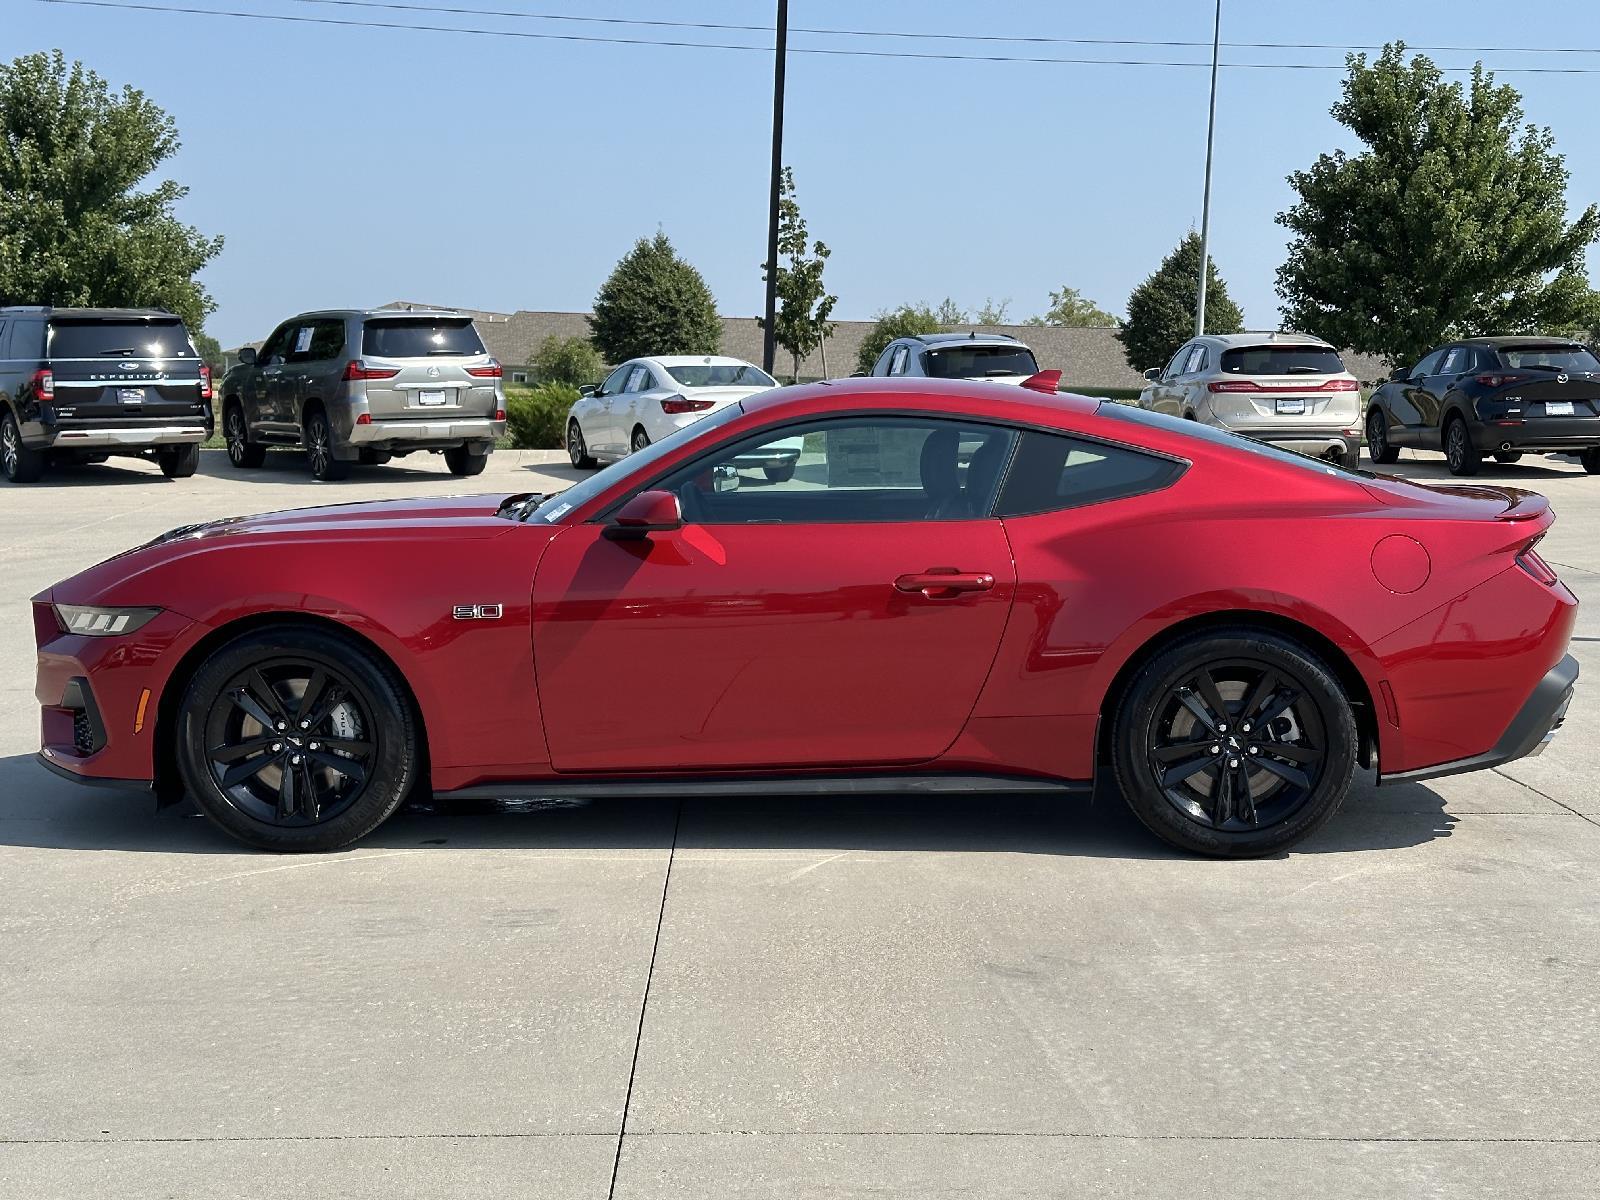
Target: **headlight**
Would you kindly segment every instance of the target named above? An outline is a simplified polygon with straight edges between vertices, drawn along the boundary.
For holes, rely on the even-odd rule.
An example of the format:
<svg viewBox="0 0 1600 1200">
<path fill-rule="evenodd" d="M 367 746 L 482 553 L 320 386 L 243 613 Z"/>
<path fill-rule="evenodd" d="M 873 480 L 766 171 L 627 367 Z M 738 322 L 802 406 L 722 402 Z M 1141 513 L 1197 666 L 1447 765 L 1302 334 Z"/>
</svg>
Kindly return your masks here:
<svg viewBox="0 0 1600 1200">
<path fill-rule="evenodd" d="M 128 608 L 90 607 L 56 604 L 55 610 L 62 627 L 69 633 L 91 636 L 116 636 L 131 633 L 141 628 L 161 612 L 160 608 L 148 607 Z"/>
</svg>

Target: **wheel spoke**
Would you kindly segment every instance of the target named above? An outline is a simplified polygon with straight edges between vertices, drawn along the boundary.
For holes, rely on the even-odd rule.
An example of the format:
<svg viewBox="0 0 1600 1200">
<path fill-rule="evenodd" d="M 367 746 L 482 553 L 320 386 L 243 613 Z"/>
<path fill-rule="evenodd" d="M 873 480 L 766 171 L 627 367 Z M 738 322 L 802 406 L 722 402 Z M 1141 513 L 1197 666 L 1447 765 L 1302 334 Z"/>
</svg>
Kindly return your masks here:
<svg viewBox="0 0 1600 1200">
<path fill-rule="evenodd" d="M 1152 756 L 1157 762 L 1170 763 L 1185 758 L 1208 753 L 1208 747 L 1216 744 L 1214 739 L 1203 739 L 1195 741 L 1188 741 L 1159 747 L 1152 752 Z"/>
<path fill-rule="evenodd" d="M 318 739 L 318 744 L 324 748 L 352 755 L 363 756 L 371 752 L 373 748 L 373 742 L 362 740 L 331 737 Z"/>
<path fill-rule="evenodd" d="M 1264 727 L 1300 699 L 1301 692 L 1293 690 L 1286 690 L 1279 693 L 1265 706 L 1257 717 L 1253 718 L 1259 726 Z"/>
<path fill-rule="evenodd" d="M 1230 713 L 1226 703 L 1222 698 L 1209 669 L 1202 668 L 1196 678 L 1199 694 L 1205 704 L 1215 715 L 1211 727 L 1216 728 L 1218 723 L 1229 721 Z"/>
<path fill-rule="evenodd" d="M 321 816 L 317 793 L 316 782 L 312 773 L 309 759 L 303 759 L 300 765 L 293 770 L 300 776 L 298 781 L 302 811 L 309 820 L 316 821 Z"/>
<path fill-rule="evenodd" d="M 1239 770 L 1238 785 L 1238 814 L 1240 819 L 1253 826 L 1258 823 L 1258 818 L 1251 789 L 1248 771 L 1242 766 Z"/>
<path fill-rule="evenodd" d="M 275 738 L 269 735 L 245 740 L 236 744 L 219 746 L 209 751 L 207 756 L 215 763 L 228 764 L 267 750 L 273 745 Z"/>
<path fill-rule="evenodd" d="M 1193 757 L 1163 771 L 1160 777 L 1160 783 L 1163 788 L 1170 788 L 1207 767 L 1215 764 L 1215 757 L 1207 753 Z"/>
<path fill-rule="evenodd" d="M 1194 692 L 1186 688 L 1178 691 L 1178 697 L 1180 701 L 1196 718 L 1207 729 L 1215 734 L 1217 718 L 1207 710 L 1205 706 Z"/>
<path fill-rule="evenodd" d="M 224 790 L 233 787 L 257 775 L 266 767 L 280 760 L 278 756 L 267 754 L 236 763 L 223 773 L 218 783 Z"/>
<path fill-rule="evenodd" d="M 1218 768 L 1211 795 L 1213 824 L 1219 827 L 1227 822 L 1233 815 L 1233 771 L 1225 763 Z"/>
<path fill-rule="evenodd" d="M 1290 743 L 1262 742 L 1261 747 L 1262 754 L 1270 755 L 1298 763 L 1311 763 L 1319 761 L 1323 755 L 1323 751 L 1309 746 L 1302 746 Z"/>
<path fill-rule="evenodd" d="M 1297 787 L 1304 789 L 1309 789 L 1311 785 L 1310 777 L 1298 768 L 1277 761 L 1271 758 L 1262 756 L 1254 760 L 1263 768 Z"/>
<path fill-rule="evenodd" d="M 296 787 L 297 771 L 291 763 L 283 761 L 278 795 L 277 814 L 278 819 L 283 820 L 293 815 L 297 808 Z"/>
<path fill-rule="evenodd" d="M 1262 707 L 1274 694 L 1278 686 L 1279 676 L 1275 671 L 1267 670 L 1258 679 L 1246 696 L 1240 711 L 1241 719 L 1256 721 L 1260 719 L 1257 714 Z"/>
<path fill-rule="evenodd" d="M 332 770 L 345 777 L 353 784 L 358 786 L 366 781 L 367 775 L 366 767 L 359 760 L 315 751 L 307 751 L 308 759 Z"/>
<path fill-rule="evenodd" d="M 239 688 L 231 696 L 233 703 L 261 725 L 264 729 L 271 730 L 275 728 L 276 720 L 259 701 L 244 688 Z"/>
<path fill-rule="evenodd" d="M 314 707 L 327 685 L 328 678 L 326 672 L 320 667 L 314 670 L 301 697 L 295 720 L 302 723 L 307 721 Z"/>
</svg>

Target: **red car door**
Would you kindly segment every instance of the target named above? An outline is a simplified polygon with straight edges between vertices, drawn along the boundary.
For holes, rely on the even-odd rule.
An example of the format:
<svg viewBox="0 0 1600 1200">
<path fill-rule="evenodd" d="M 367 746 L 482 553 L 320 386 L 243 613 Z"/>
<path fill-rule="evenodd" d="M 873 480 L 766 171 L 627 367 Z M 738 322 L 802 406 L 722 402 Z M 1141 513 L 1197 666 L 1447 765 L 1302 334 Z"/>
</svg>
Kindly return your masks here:
<svg viewBox="0 0 1600 1200">
<path fill-rule="evenodd" d="M 709 487 L 708 479 L 733 479 L 737 463 L 762 460 L 759 444 L 727 450 L 725 464 L 660 485 L 686 498 L 684 526 L 640 541 L 610 541 L 602 524 L 578 525 L 558 535 L 541 560 L 534 586 L 534 658 L 550 753 L 557 770 L 599 772 L 809 768 L 911 764 L 935 758 L 958 738 L 989 672 L 1012 604 L 1016 576 L 1002 522 L 986 515 L 1011 431 L 939 429 L 941 421 L 856 418 L 819 423 L 827 428 L 785 431 L 784 445 L 805 444 L 793 477 L 772 481 L 758 468 L 737 470 L 739 491 Z"/>
</svg>

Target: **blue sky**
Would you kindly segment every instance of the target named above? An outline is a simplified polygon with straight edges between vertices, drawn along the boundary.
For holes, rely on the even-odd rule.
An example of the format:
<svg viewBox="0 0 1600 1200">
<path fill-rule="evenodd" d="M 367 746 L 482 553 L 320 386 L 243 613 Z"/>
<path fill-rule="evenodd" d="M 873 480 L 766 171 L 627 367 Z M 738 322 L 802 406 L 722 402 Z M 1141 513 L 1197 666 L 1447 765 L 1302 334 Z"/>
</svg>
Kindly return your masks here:
<svg viewBox="0 0 1600 1200">
<path fill-rule="evenodd" d="M 192 187 L 181 216 L 228 244 L 203 277 L 219 306 L 208 327 L 226 346 L 265 335 L 273 322 L 299 309 L 410 298 L 471 307 L 587 310 L 599 283 L 635 239 L 662 228 L 705 275 L 725 314 L 754 314 L 761 307 L 771 54 L 343 28 L 0 0 L 3 54 L 59 47 L 114 82 L 137 85 L 176 118 L 184 144 L 170 173 Z M 791 56 L 785 150 L 813 233 L 834 249 L 827 275 L 841 317 L 862 318 L 903 301 L 1008 299 L 1013 320 L 1044 309 L 1050 289 L 1069 283 L 1114 312 L 1200 215 L 1207 69 Z M 1211 251 L 1252 326 L 1276 323 L 1273 281 L 1285 240 L 1273 217 L 1292 200 L 1285 175 L 1346 140 L 1326 111 L 1338 95 L 1340 71 L 1223 70 L 1220 87 Z M 1487 0 L 1224 0 L 1224 41 L 1600 47 L 1590 4 L 1571 0 L 1518 5 Z M 794 26 L 1023 36 L 1208 40 L 1211 0 L 1121 0 L 1113 5 L 1044 0 L 790 0 Z M 1529 119 L 1552 127 L 1572 173 L 1569 201 L 1576 208 L 1600 198 L 1600 75 L 1505 74 L 1523 92 Z M 497 29 L 756 43 L 760 36 L 399 12 L 287 0 L 132 0 L 145 3 Z M 772 19 L 769 0 L 431 0 L 446 7 L 756 24 Z M 794 44 L 1204 61 L 1209 51 L 1178 48 L 894 42 L 795 35 Z M 1494 67 L 1600 66 L 1600 55 L 1482 54 Z M 1232 49 L 1223 60 L 1341 63 L 1339 51 Z M 1475 54 L 1437 52 L 1436 62 L 1469 66 Z"/>
</svg>

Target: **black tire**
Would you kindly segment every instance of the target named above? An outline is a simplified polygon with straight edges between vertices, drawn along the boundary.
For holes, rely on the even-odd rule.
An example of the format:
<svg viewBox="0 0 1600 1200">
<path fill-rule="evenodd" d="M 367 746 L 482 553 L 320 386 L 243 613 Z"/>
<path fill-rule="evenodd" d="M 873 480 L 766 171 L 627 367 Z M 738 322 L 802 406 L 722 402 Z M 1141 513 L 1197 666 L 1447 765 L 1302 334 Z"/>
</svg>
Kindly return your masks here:
<svg viewBox="0 0 1600 1200">
<path fill-rule="evenodd" d="M 223 420 L 225 441 L 230 462 L 237 469 L 258 469 L 264 463 L 267 447 L 250 442 L 248 427 L 241 405 L 235 400 L 225 407 Z"/>
<path fill-rule="evenodd" d="M 642 426 L 637 426 L 633 431 L 630 441 L 630 453 L 637 453 L 647 448 L 651 443 L 651 439 Z"/>
<path fill-rule="evenodd" d="M 1600 447 L 1583 450 L 1580 455 L 1580 462 L 1586 472 L 1590 474 L 1600 475 Z"/>
<path fill-rule="evenodd" d="M 43 453 L 29 448 L 23 444 L 19 426 L 13 413 L 6 409 L 0 419 L 0 471 L 10 483 L 29 483 L 37 481 L 43 473 L 45 462 Z"/>
<path fill-rule="evenodd" d="M 418 780 L 418 733 L 409 701 L 393 667 L 354 639 L 307 625 L 283 625 L 245 633 L 209 655 L 185 688 L 175 721 L 176 757 L 187 790 L 208 818 L 239 840 L 261 849 L 288 852 L 336 850 L 368 834 L 394 812 Z M 316 691 L 308 713 L 306 693 Z"/>
<path fill-rule="evenodd" d="M 1368 452 L 1371 460 L 1374 464 L 1391 464 L 1399 460 L 1399 449 L 1389 443 L 1387 436 L 1387 421 L 1383 412 L 1377 408 L 1372 408 L 1369 412 L 1366 424 Z"/>
<path fill-rule="evenodd" d="M 768 481 L 775 483 L 787 482 L 793 478 L 796 468 L 796 463 L 792 462 L 777 466 L 767 466 L 763 468 L 763 472 Z"/>
<path fill-rule="evenodd" d="M 1459 414 L 1447 418 L 1443 439 L 1448 468 L 1452 475 L 1463 477 L 1477 475 L 1482 463 L 1482 454 L 1472 446 L 1467 423 Z"/>
<path fill-rule="evenodd" d="M 1117 782 L 1129 807 L 1148 828 L 1176 847 L 1214 857 L 1254 857 L 1279 852 L 1306 837 L 1330 818 L 1344 799 L 1354 771 L 1358 735 L 1350 703 L 1330 669 L 1309 649 L 1279 634 L 1240 626 L 1201 633 L 1160 650 L 1137 672 L 1113 719 L 1113 762 Z M 1192 765 L 1196 769 L 1180 777 L 1174 773 Z M 1227 719 L 1214 711 L 1220 702 Z"/>
<path fill-rule="evenodd" d="M 588 454 L 581 428 L 576 420 L 572 418 L 569 422 L 567 429 L 566 445 L 572 465 L 579 469 L 593 469 L 598 465 L 597 460 Z"/>
<path fill-rule="evenodd" d="M 179 446 L 163 447 L 157 448 L 156 459 L 164 476 L 173 479 L 191 478 L 196 472 L 200 461 L 200 449 L 198 443 Z"/>
<path fill-rule="evenodd" d="M 1521 460 L 1523 456 L 1523 452 L 1514 451 L 1510 452 L 1496 452 L 1493 456 L 1496 462 L 1500 464 L 1507 465 L 1515 464 Z"/>
<path fill-rule="evenodd" d="M 345 479 L 349 475 L 350 464 L 334 455 L 331 427 L 324 412 L 320 408 L 311 410 L 305 417 L 304 440 L 312 476 L 319 481 L 337 481 Z"/>
<path fill-rule="evenodd" d="M 379 466 L 388 464 L 392 457 L 392 452 L 369 449 L 362 449 L 359 453 L 359 463 L 364 466 Z"/>
<path fill-rule="evenodd" d="M 489 453 L 476 451 L 466 446 L 447 449 L 444 453 L 447 466 L 451 474 L 458 477 L 467 477 L 479 475 L 485 470 Z"/>
</svg>

